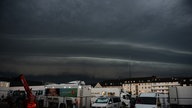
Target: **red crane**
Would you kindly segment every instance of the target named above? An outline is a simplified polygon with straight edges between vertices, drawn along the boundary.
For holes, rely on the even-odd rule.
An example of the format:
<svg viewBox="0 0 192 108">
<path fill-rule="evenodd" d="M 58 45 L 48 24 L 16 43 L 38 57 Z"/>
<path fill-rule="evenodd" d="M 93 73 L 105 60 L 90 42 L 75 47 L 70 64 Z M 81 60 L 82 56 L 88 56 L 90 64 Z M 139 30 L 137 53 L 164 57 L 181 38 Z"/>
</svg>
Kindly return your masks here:
<svg viewBox="0 0 192 108">
<path fill-rule="evenodd" d="M 19 77 L 23 85 L 25 90 L 27 93 L 27 97 L 26 102 L 27 108 L 37 108 L 37 104 L 35 98 L 35 97 L 32 93 L 31 89 L 30 89 L 26 80 L 23 74 L 22 73 Z"/>
</svg>

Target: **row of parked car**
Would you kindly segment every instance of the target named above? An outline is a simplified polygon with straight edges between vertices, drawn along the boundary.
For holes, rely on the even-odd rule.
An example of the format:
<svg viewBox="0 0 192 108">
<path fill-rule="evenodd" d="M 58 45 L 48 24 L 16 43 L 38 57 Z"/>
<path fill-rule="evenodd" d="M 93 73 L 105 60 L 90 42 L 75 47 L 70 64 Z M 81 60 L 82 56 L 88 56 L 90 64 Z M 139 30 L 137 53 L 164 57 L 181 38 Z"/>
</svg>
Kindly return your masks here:
<svg viewBox="0 0 192 108">
<path fill-rule="evenodd" d="M 140 94 L 138 97 L 132 98 L 130 100 L 130 106 L 128 107 L 133 108 L 167 108 L 169 107 L 168 100 L 168 96 L 167 94 L 151 93 L 144 93 Z M 96 99 L 96 101 L 92 104 L 92 108 L 119 108 L 126 107 L 122 102 L 120 97 L 114 96 L 103 96 L 105 97 L 100 97 Z"/>
</svg>

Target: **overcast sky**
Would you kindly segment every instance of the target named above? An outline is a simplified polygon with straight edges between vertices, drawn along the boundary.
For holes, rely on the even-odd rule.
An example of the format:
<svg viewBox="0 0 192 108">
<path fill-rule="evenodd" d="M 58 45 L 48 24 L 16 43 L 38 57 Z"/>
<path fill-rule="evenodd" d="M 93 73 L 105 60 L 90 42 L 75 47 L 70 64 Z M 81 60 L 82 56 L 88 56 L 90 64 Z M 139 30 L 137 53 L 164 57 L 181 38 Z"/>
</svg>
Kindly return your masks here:
<svg viewBox="0 0 192 108">
<path fill-rule="evenodd" d="M 30 78 L 35 79 L 60 81 L 84 79 L 84 80 L 107 79 L 111 79 L 137 77 L 146 77 L 155 75 L 160 77 L 181 76 L 192 76 L 192 0 L 0 0 L 0 68 L 1 76 L 5 76 L 16 75 L 22 73 Z"/>
</svg>

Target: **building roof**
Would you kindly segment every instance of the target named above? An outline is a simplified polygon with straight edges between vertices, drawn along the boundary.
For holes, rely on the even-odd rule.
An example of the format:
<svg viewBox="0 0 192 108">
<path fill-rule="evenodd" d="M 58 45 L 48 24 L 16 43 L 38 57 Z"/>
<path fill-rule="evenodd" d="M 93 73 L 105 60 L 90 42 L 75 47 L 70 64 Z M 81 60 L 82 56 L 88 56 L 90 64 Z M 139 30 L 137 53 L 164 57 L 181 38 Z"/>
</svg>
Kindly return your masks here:
<svg viewBox="0 0 192 108">
<path fill-rule="evenodd" d="M 101 83 L 97 83 L 94 88 L 100 88 L 103 87 L 99 84 Z"/>
</svg>

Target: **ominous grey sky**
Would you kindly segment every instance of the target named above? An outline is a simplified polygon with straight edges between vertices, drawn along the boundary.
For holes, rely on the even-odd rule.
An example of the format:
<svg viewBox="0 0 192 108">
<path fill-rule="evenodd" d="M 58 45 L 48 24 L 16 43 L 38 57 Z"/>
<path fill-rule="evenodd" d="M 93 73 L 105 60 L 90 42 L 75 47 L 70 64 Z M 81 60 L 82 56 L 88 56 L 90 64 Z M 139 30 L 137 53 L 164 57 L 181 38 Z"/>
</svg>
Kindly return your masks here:
<svg viewBox="0 0 192 108">
<path fill-rule="evenodd" d="M 106 79 L 119 78 L 140 77 L 151 76 L 153 75 L 165 77 L 176 76 L 192 76 L 192 0 L 0 0 L 0 68 L 1 76 L 8 76 L 7 72 L 14 74 L 23 73 L 34 78 L 38 78 L 39 76 L 54 77 L 56 82 L 58 76 L 67 77 L 67 80 L 78 79 L 83 79 L 87 80 L 94 79 Z"/>
</svg>

